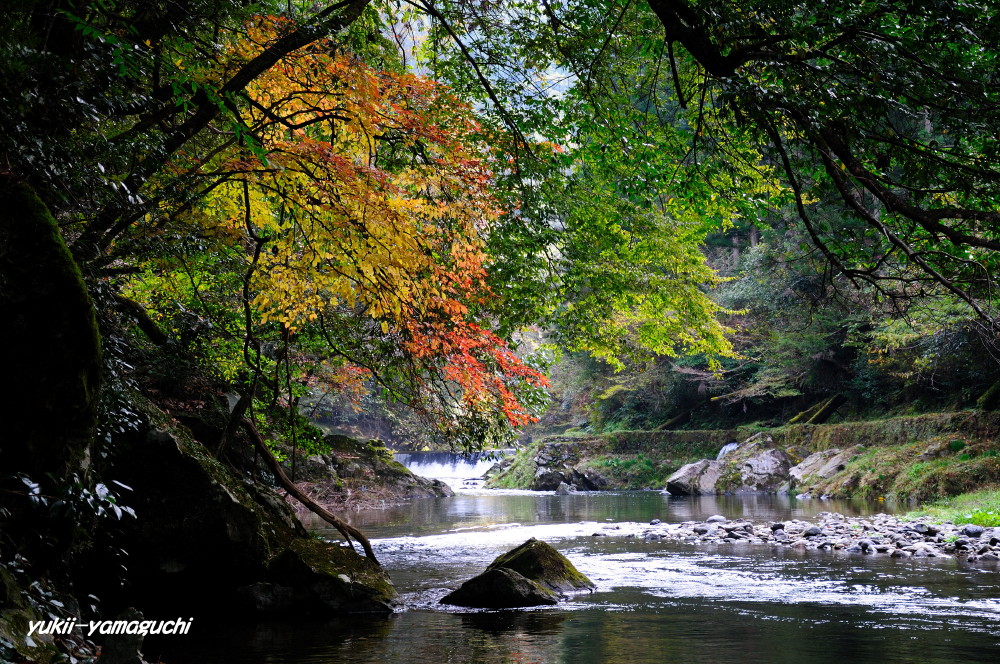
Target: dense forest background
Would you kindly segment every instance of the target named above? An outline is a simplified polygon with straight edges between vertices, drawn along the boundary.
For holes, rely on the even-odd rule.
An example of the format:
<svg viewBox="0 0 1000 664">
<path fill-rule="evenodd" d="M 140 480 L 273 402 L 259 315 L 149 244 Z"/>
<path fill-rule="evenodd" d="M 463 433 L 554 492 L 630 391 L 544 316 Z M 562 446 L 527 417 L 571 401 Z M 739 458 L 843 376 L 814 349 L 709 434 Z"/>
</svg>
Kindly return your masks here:
<svg viewBox="0 0 1000 664">
<path fill-rule="evenodd" d="M 589 389 L 595 427 L 705 426 L 741 419 L 775 422 L 839 393 L 862 410 L 971 405 L 993 381 L 995 212 L 995 72 L 991 14 L 966 5 L 703 6 L 683 3 L 345 3 L 328 7 L 204 2 L 143 6 L 22 2 L 6 21 L 5 159 L 8 181 L 29 184 L 50 210 L 80 269 L 104 336 L 104 418 L 122 420 L 111 404 L 129 383 L 176 401 L 194 401 L 187 381 L 210 381 L 277 434 L 298 444 L 293 404 L 327 393 L 327 416 L 348 426 L 362 410 L 393 438 L 472 447 L 504 438 L 547 408 L 542 374 L 557 355 L 568 352 L 566 369 L 603 375 Z"/>
<path fill-rule="evenodd" d="M 308 420 L 316 415 L 338 431 L 405 444 L 472 449 L 508 443 L 526 431 L 704 428 L 968 408 L 993 409 L 1000 399 L 995 276 L 1000 245 L 1000 16 L 991 3 L 930 0 L 801 2 L 698 0 L 406 1 L 12 0 L 0 19 L 0 344 L 8 352 L 0 414 L 0 557 L 37 578 L 68 576 L 67 561 L 113 545 L 116 524 L 132 514 L 121 479 L 123 454 L 142 454 L 156 427 L 183 427 L 225 471 L 256 481 L 255 455 L 324 451 L 323 434 Z"/>
</svg>

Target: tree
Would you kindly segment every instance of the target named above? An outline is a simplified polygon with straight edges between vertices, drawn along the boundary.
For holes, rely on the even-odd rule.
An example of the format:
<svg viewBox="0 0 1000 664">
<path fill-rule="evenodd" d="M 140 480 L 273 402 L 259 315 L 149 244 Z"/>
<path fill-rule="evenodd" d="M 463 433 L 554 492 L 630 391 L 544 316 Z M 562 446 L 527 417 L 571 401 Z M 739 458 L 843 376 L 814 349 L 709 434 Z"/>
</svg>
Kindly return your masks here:
<svg viewBox="0 0 1000 664">
<path fill-rule="evenodd" d="M 560 120 L 573 111 L 560 103 L 573 95 L 547 94 L 545 101 L 531 102 L 524 93 L 508 98 L 501 94 L 509 89 L 536 90 L 539 73 L 571 74 L 563 85 L 592 101 L 595 121 L 623 94 L 650 101 L 662 122 L 678 127 L 676 114 L 661 112 L 672 104 L 692 109 L 686 140 L 688 160 L 775 167 L 784 187 L 793 195 L 802 228 L 828 261 L 855 284 L 868 283 L 890 298 L 912 298 L 934 284 L 962 300 L 973 315 L 992 325 L 991 277 L 1000 245 L 996 236 L 998 166 L 996 149 L 998 84 L 995 76 L 998 24 L 990 5 L 952 2 L 807 3 L 652 0 L 647 3 L 581 1 L 471 4 L 426 1 L 416 2 L 444 26 L 439 43 L 455 80 L 470 82 L 457 63 L 459 56 L 471 62 L 479 83 L 490 86 L 490 97 L 505 98 L 511 107 L 497 116 L 500 121 L 545 133 L 554 125 L 543 112 L 555 105 L 560 112 L 547 115 Z M 734 179 L 728 187 L 712 186 L 717 195 L 751 201 L 757 197 Z M 648 140 L 644 125 L 622 126 L 616 135 L 635 147 Z M 846 237 L 830 219 L 846 211 L 861 223 Z M 509 75 L 509 61 L 529 63 L 526 76 Z M 627 61 L 639 75 L 627 80 L 613 74 Z M 746 146 L 756 150 L 762 161 L 747 160 Z"/>
<path fill-rule="evenodd" d="M 167 178 L 197 181 L 197 204 L 154 217 L 132 229 L 127 243 L 148 245 L 195 232 L 205 240 L 157 260 L 133 282 L 133 296 L 161 315 L 168 314 L 179 296 L 189 309 L 200 311 L 244 343 L 243 353 L 256 381 L 264 374 L 274 372 L 273 386 L 280 384 L 276 362 L 269 371 L 259 345 L 270 338 L 288 345 L 292 333 L 300 350 L 297 378 L 316 375 L 315 361 L 352 364 L 434 421 L 449 442 L 475 446 L 505 426 L 525 424 L 532 417 L 515 395 L 522 384 L 539 389 L 545 380 L 512 353 L 504 340 L 489 331 L 481 310 L 493 296 L 485 282 L 487 267 L 485 240 L 499 211 L 490 189 L 493 177 L 470 110 L 441 86 L 413 75 L 374 70 L 325 39 L 283 58 L 279 67 L 260 76 L 248 90 L 250 104 L 240 119 L 255 142 L 252 148 L 234 144 L 201 158 L 178 160 Z M 219 70 L 234 70 L 288 27 L 288 20 L 261 16 L 247 27 L 247 38 L 236 43 Z M 242 280 L 211 278 L 210 271 L 242 276 Z M 474 434 L 463 433 L 457 422 L 473 423 Z"/>
<path fill-rule="evenodd" d="M 997 220 L 997 167 L 995 141 L 998 92 L 993 63 L 998 49 L 996 16 L 986 7 L 955 3 L 827 3 L 821 6 L 780 7 L 765 3 L 753 8 L 722 3 L 650 2 L 650 6 L 665 27 L 667 39 L 683 44 L 703 72 L 701 85 L 716 89 L 722 103 L 761 128 L 761 141 L 770 144 L 799 200 L 799 216 L 815 243 L 849 277 L 874 283 L 887 281 L 902 284 L 936 282 L 965 301 L 981 317 L 993 322 L 988 290 L 998 244 L 994 231 Z M 803 200 L 810 190 L 832 189 L 851 212 L 866 223 L 878 252 L 859 258 L 822 228 L 822 212 Z"/>
<path fill-rule="evenodd" d="M 518 200 L 513 213 L 505 216 L 492 244 L 504 286 L 513 288 L 524 319 L 541 322 L 565 348 L 589 351 L 620 367 L 623 360 L 696 352 L 732 355 L 726 328 L 717 319 L 722 310 L 707 294 L 717 281 L 699 249 L 707 232 L 724 227 L 780 193 L 755 147 L 745 141 L 730 148 L 741 161 L 732 162 L 690 147 L 699 115 L 672 100 L 647 61 L 632 57 L 637 51 L 652 54 L 649 17 L 627 5 L 616 23 L 605 15 L 603 3 L 582 3 L 566 8 L 573 27 L 554 18 L 552 6 L 518 2 L 470 6 L 464 3 L 414 2 L 413 7 L 429 16 L 427 39 L 417 57 L 438 76 L 484 104 L 493 140 L 504 148 L 512 168 L 501 175 L 501 188 Z M 737 186 L 760 201 L 716 192 L 732 192 Z"/>
</svg>

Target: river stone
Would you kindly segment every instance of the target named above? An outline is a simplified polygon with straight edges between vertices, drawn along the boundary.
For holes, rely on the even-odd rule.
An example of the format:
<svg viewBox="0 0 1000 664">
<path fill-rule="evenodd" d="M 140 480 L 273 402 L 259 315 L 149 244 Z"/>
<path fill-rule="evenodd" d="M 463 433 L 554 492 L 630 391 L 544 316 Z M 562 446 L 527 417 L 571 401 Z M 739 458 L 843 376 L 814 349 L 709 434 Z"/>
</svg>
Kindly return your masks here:
<svg viewBox="0 0 1000 664">
<path fill-rule="evenodd" d="M 556 495 L 569 495 L 576 492 L 577 490 L 576 486 L 561 481 L 556 490 Z"/>
<path fill-rule="evenodd" d="M 486 569 L 506 568 L 517 572 L 527 578 L 559 594 L 577 590 L 592 589 L 596 587 L 588 578 L 577 570 L 569 560 L 550 545 L 532 537 L 524 543 L 495 559 Z"/>
<path fill-rule="evenodd" d="M 975 538 L 979 538 L 983 533 L 985 529 L 981 526 L 973 524 L 965 525 L 962 531 L 967 537 Z"/>
<path fill-rule="evenodd" d="M 293 588 L 271 583 L 259 582 L 239 588 L 237 594 L 238 605 L 245 610 L 262 615 L 269 615 L 280 614 L 294 609 L 296 602 L 296 594 Z"/>
<path fill-rule="evenodd" d="M 144 638 L 141 634 L 114 634 L 106 637 L 101 653 L 100 660 L 101 664 L 146 664 L 142 657 L 141 649 Z M 134 608 L 128 608 L 116 617 L 115 620 L 130 621 L 142 621 L 144 615 Z"/>
<path fill-rule="evenodd" d="M 268 567 L 267 581 L 294 590 L 296 612 L 320 614 L 359 613 L 391 613 L 395 591 L 381 567 L 371 559 L 357 555 L 352 548 L 314 539 L 296 539 L 289 542 L 288 548 L 272 560 Z M 264 610 L 271 607 L 249 607 Z"/>
<path fill-rule="evenodd" d="M 554 471 L 541 467 L 536 471 L 536 475 L 530 489 L 537 491 L 554 491 L 558 489 L 559 485 L 566 482 L 567 478 L 562 472 Z"/>
<path fill-rule="evenodd" d="M 457 590 L 442 598 L 440 603 L 479 608 L 510 608 L 556 604 L 556 595 L 575 590 L 594 589 L 594 584 L 574 567 L 566 558 L 547 543 L 532 538 L 494 560 L 485 572 L 467 581 Z"/>
<path fill-rule="evenodd" d="M 461 587 L 442 598 L 439 603 L 476 608 L 513 608 L 557 604 L 557 599 L 553 592 L 513 570 L 501 567 L 489 569 L 485 572 L 463 583 Z"/>
<path fill-rule="evenodd" d="M 683 466 L 668 478 L 666 485 L 666 490 L 673 495 L 714 495 L 716 491 L 716 485 L 722 472 L 722 465 L 718 462 L 705 459 Z"/>
<path fill-rule="evenodd" d="M 575 485 L 578 489 L 582 489 L 590 491 L 597 491 L 606 489 L 610 483 L 608 479 L 591 469 L 587 469 L 581 470 L 577 468 L 572 468 L 571 473 L 572 485 Z"/>
<path fill-rule="evenodd" d="M 337 474 L 332 455 L 325 455 L 318 454 L 309 456 L 304 459 L 298 458 L 295 471 L 295 481 L 304 481 L 337 480 Z M 292 477 L 290 458 L 283 465 L 287 473 Z"/>
</svg>

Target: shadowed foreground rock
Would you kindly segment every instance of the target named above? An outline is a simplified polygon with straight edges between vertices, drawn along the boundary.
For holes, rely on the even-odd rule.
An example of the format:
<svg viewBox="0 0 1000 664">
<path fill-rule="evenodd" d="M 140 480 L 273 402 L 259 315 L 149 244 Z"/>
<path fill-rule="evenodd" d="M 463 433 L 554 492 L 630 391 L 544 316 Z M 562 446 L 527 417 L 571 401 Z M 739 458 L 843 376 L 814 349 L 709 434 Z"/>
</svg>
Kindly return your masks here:
<svg viewBox="0 0 1000 664">
<path fill-rule="evenodd" d="M 485 572 L 467 581 L 457 590 L 442 598 L 440 603 L 479 608 L 512 608 L 556 604 L 558 595 L 579 590 L 592 590 L 595 586 L 589 579 L 575 568 L 570 561 L 548 544 L 532 538 L 514 549 L 500 556 L 492 562 Z"/>
<path fill-rule="evenodd" d="M 552 591 L 514 571 L 504 568 L 493 568 L 467 581 L 457 590 L 442 598 L 441 603 L 476 608 L 513 608 L 556 604 L 558 600 Z"/>
<path fill-rule="evenodd" d="M 116 462 L 116 475 L 135 489 L 132 503 L 140 517 L 124 524 L 121 542 L 130 551 L 129 586 L 121 600 L 147 613 L 169 610 L 191 610 L 192 604 L 202 611 L 279 615 L 337 615 L 347 613 L 391 613 L 395 592 L 384 570 L 351 548 L 316 540 L 308 535 L 288 505 L 272 491 L 244 481 L 215 459 L 201 443 L 170 430 L 152 430 L 133 448 L 121 447 Z"/>
</svg>

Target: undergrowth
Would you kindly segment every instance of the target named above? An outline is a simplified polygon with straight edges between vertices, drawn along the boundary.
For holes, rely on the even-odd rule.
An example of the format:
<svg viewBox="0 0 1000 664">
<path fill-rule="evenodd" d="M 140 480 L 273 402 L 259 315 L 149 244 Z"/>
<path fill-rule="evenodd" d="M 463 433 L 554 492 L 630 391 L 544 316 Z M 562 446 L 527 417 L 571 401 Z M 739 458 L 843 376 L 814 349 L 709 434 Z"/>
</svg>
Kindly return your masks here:
<svg viewBox="0 0 1000 664">
<path fill-rule="evenodd" d="M 908 514 L 909 517 L 929 517 L 937 522 L 970 523 L 988 527 L 995 527 L 1000 526 L 1000 487 L 995 485 L 991 487 L 938 500 Z"/>
</svg>

